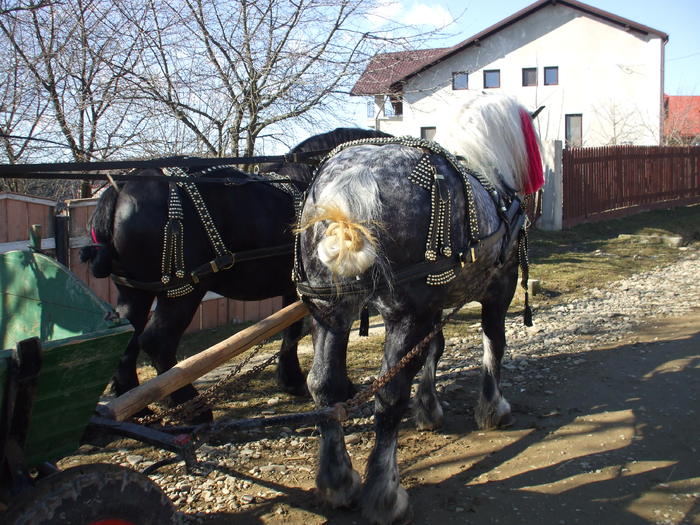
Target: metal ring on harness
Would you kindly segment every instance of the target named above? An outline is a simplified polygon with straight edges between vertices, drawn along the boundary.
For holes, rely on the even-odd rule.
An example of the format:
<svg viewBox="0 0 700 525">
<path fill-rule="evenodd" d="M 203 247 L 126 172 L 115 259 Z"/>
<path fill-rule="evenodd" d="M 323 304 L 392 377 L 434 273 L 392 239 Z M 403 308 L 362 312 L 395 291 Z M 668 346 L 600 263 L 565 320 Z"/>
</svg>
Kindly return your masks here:
<svg viewBox="0 0 700 525">
<path fill-rule="evenodd" d="M 227 250 L 227 254 L 231 256 L 231 260 L 230 264 L 224 266 L 219 270 L 227 270 L 231 268 L 235 265 L 236 261 L 236 254 L 232 252 L 229 250 Z M 214 270 L 215 272 L 218 270 Z"/>
</svg>

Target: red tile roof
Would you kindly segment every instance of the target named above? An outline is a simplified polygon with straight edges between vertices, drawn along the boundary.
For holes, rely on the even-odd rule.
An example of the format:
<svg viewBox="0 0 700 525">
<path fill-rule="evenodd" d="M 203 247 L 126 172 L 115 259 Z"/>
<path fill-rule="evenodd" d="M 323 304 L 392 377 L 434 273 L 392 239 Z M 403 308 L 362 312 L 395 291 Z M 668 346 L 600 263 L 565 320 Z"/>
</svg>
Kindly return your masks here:
<svg viewBox="0 0 700 525">
<path fill-rule="evenodd" d="M 351 95 L 365 95 L 386 94 L 401 91 L 399 83 L 447 58 L 452 55 L 480 42 L 495 33 L 525 18 L 540 9 L 553 4 L 560 4 L 583 12 L 594 17 L 601 18 L 626 30 L 632 30 L 645 34 L 652 34 L 662 38 L 664 42 L 668 41 L 668 35 L 662 32 L 627 19 L 574 0 L 540 0 L 494 25 L 452 47 L 378 54 L 371 59 L 366 69 L 351 91 Z"/>
<path fill-rule="evenodd" d="M 680 137 L 695 137 L 700 136 L 700 96 L 671 96 L 665 95 L 665 108 L 664 135 L 669 137 L 673 136 Z"/>
<path fill-rule="evenodd" d="M 438 49 L 428 49 L 377 54 L 370 61 L 366 69 L 351 91 L 351 95 L 364 95 L 385 94 L 398 91 L 393 85 L 418 71 L 424 67 L 435 62 L 453 48 L 440 48 Z"/>
</svg>

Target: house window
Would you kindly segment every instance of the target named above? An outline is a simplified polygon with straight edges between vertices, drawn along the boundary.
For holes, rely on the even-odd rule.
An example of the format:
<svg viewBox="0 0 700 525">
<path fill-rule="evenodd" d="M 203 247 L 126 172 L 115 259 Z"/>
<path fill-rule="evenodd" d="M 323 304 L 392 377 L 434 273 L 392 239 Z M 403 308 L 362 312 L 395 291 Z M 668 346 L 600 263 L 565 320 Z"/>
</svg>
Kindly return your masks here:
<svg viewBox="0 0 700 525">
<path fill-rule="evenodd" d="M 420 136 L 422 139 L 429 140 L 433 140 L 436 134 L 436 127 L 421 127 L 420 130 Z"/>
<path fill-rule="evenodd" d="M 484 70 L 484 88 L 500 88 L 500 70 Z"/>
<path fill-rule="evenodd" d="M 370 118 L 374 118 L 375 116 L 375 104 L 374 100 L 371 100 L 367 101 L 367 117 Z"/>
<path fill-rule="evenodd" d="M 544 85 L 558 85 L 558 67 L 544 67 Z"/>
<path fill-rule="evenodd" d="M 452 72 L 452 90 L 464 90 L 468 89 L 468 73 L 464 72 Z"/>
<path fill-rule="evenodd" d="M 567 147 L 582 147 L 582 114 L 569 114 L 565 116 L 565 139 Z"/>
<path fill-rule="evenodd" d="M 397 117 L 402 116 L 403 112 L 403 104 L 402 99 L 400 95 L 392 95 L 385 98 L 384 113 L 385 117 Z"/>
<path fill-rule="evenodd" d="M 537 68 L 522 68 L 522 86 L 537 86 Z"/>
</svg>

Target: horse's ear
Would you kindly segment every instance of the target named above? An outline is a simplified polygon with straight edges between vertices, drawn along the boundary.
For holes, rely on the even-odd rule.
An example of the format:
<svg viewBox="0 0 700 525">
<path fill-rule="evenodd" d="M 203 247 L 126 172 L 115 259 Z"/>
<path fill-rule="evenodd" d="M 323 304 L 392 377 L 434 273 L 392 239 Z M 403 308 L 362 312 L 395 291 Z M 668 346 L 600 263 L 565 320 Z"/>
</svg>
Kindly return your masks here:
<svg viewBox="0 0 700 525">
<path fill-rule="evenodd" d="M 544 105 L 539 107 L 536 110 L 530 114 L 531 118 L 532 119 L 534 120 L 545 107 Z"/>
</svg>

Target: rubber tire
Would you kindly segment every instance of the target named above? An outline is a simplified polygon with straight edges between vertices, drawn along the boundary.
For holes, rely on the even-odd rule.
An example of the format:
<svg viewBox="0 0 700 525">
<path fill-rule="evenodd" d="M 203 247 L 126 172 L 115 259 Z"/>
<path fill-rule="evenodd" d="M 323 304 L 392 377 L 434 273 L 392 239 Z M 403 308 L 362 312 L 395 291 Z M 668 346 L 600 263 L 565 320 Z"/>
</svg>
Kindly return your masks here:
<svg viewBox="0 0 700 525">
<path fill-rule="evenodd" d="M 127 468 L 110 464 L 96 463 L 70 468 L 53 474 L 39 481 L 35 487 L 22 493 L 20 497 L 10 505 L 6 516 L 0 516 L 0 521 L 5 517 L 7 525 L 91 525 L 102 521 L 106 523 L 110 520 L 125 525 L 167 525 L 181 523 L 172 502 L 160 488 L 145 475 Z"/>
</svg>

